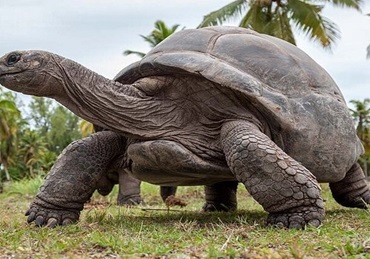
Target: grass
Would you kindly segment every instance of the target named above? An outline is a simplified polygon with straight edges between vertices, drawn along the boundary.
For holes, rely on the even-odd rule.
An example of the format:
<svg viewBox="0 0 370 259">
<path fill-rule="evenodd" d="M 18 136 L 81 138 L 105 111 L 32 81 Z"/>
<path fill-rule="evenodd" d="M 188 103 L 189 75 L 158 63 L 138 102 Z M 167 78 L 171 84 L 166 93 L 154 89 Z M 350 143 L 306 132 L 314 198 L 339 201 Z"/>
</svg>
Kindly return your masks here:
<svg viewBox="0 0 370 259">
<path fill-rule="evenodd" d="M 188 203 L 187 207 L 161 211 L 150 209 L 165 208 L 159 197 L 159 187 L 143 183 L 142 193 L 147 205 L 133 208 L 115 206 L 116 189 L 107 197 L 95 195 L 90 203 L 86 205 L 78 224 L 51 229 L 35 227 L 26 223 L 24 213 L 41 182 L 41 178 L 29 181 L 19 182 L 8 185 L 0 196 L 0 258 L 370 258 L 370 211 L 355 209 L 346 209 L 335 203 L 326 185 L 322 185 L 327 212 L 324 224 L 318 228 L 309 228 L 304 231 L 275 229 L 266 227 L 265 222 L 267 215 L 240 185 L 239 189 L 239 210 L 234 213 L 204 213 L 200 212 L 204 197 L 202 187 L 180 187 L 177 195 Z"/>
</svg>

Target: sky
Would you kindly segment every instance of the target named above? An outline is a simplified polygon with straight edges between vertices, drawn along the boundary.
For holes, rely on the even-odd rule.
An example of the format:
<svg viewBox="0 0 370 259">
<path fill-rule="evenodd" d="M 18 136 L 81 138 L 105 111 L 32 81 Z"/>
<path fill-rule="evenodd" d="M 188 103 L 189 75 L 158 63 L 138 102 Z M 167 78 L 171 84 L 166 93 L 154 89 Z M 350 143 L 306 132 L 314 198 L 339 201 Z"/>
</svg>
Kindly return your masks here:
<svg viewBox="0 0 370 259">
<path fill-rule="evenodd" d="M 74 60 L 102 75 L 112 79 L 121 69 L 138 60 L 136 55 L 125 56 L 121 53 L 127 49 L 144 52 L 148 52 L 151 48 L 139 35 L 148 35 L 154 28 L 154 21 L 163 20 L 168 27 L 179 23 L 181 28 L 196 28 L 201 21 L 203 16 L 231 2 L 231 0 L 67 0 L 60 1 L 40 0 L 0 0 L 0 56 L 14 50 L 33 49 L 38 49 L 50 51 Z M 362 14 L 354 10 L 349 10 L 342 8 L 333 8 L 328 5 L 324 7 L 323 15 L 337 24 L 341 32 L 341 37 L 331 51 L 322 49 L 317 43 L 313 43 L 303 34 L 297 34 L 297 45 L 328 71 L 341 89 L 346 100 L 362 100 L 370 97 L 370 59 L 366 61 L 366 49 L 370 42 L 370 16 L 365 16 L 364 13 L 370 13 L 370 0 L 365 0 Z M 226 25 L 237 25 L 239 20 L 231 20 Z"/>
</svg>

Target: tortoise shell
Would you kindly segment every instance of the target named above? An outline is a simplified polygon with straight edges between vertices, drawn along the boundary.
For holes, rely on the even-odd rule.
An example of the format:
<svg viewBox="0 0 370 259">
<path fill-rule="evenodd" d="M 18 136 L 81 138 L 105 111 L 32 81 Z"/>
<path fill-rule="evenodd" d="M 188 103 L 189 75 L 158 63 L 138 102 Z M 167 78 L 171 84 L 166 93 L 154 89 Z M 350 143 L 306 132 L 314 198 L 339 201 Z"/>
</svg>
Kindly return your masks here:
<svg viewBox="0 0 370 259">
<path fill-rule="evenodd" d="M 114 79 L 125 84 L 130 84 L 141 78 L 160 75 L 187 74 L 200 76 L 243 95 L 249 106 L 253 106 L 267 122 L 271 135 L 271 139 L 287 153 L 297 160 L 301 162 L 316 175 L 321 174 L 326 176 L 321 180 L 329 182 L 338 178 L 338 174 L 345 174 L 363 151 L 362 145 L 357 137 L 353 121 L 340 90 L 334 81 L 326 71 L 304 52 L 292 44 L 271 36 L 257 33 L 251 30 L 238 27 L 206 27 L 208 28 L 183 30 L 171 36 L 155 47 L 140 61 L 135 63 L 124 69 Z"/>
</svg>

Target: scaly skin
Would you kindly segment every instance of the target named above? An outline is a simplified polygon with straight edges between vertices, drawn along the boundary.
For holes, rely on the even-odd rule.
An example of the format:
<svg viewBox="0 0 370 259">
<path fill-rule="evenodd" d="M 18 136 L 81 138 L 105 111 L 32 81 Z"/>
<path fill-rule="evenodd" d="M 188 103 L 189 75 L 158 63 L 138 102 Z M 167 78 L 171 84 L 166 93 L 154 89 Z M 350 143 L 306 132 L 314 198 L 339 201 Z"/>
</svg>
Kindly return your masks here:
<svg viewBox="0 0 370 259">
<path fill-rule="evenodd" d="M 238 180 L 244 184 L 253 198 L 263 206 L 266 211 L 270 213 L 267 222 L 271 225 L 302 229 L 308 224 L 316 226 L 320 225 L 324 216 L 324 209 L 319 186 L 314 176 L 304 167 L 289 156 L 283 151 L 254 125 L 244 121 L 232 121 L 224 124 L 221 131 L 221 135 L 222 143 L 228 165 Z"/>
<path fill-rule="evenodd" d="M 293 228 L 304 228 L 308 223 L 316 226 L 321 223 L 324 213 L 320 189 L 313 174 L 277 146 L 282 147 L 310 169 L 323 182 L 338 182 L 331 185 L 334 195 L 339 202 L 346 205 L 358 205 L 358 200 L 368 201 L 368 189 L 359 181 L 350 178 L 358 179 L 358 169 L 349 169 L 355 162 L 363 150 L 339 89 L 327 73 L 312 60 L 293 46 L 282 41 L 241 29 L 213 28 L 196 31 L 191 30 L 179 34 L 154 50 L 143 60 L 119 74 L 116 81 L 109 80 L 68 59 L 44 51 L 15 51 L 0 58 L 0 84 L 8 88 L 22 93 L 53 98 L 84 119 L 105 128 L 122 134 L 129 138 L 149 142 L 138 146 L 130 145 L 132 153 L 137 155 L 134 173 L 157 184 L 208 184 L 220 181 L 242 181 L 250 193 L 269 213 L 268 223 Z M 31 207 L 28 220 L 40 225 L 46 224 L 50 226 L 76 221 L 84 203 L 98 187 L 103 194 L 110 190 L 111 184 L 107 182 L 110 162 L 119 150 L 114 144 L 102 141 L 88 140 L 86 144 L 94 143 L 110 152 L 95 153 L 97 164 L 86 157 L 93 148 L 84 149 L 84 141 L 73 144 L 59 160 Z M 222 160 L 225 156 L 229 168 L 212 162 Z M 156 148 L 165 155 L 157 158 L 151 147 Z M 142 156 L 143 150 L 154 160 L 147 162 Z M 156 173 L 151 172 L 147 164 L 156 166 Z M 277 67 L 271 60 L 278 60 L 279 69 L 268 73 Z M 179 165 L 186 173 L 175 174 Z M 78 169 L 74 165 L 83 165 L 88 160 L 88 166 Z M 352 185 L 349 192 L 340 190 L 348 185 Z M 168 169 L 165 163 L 172 163 L 172 168 Z M 179 155 L 173 156 L 173 150 L 177 150 Z M 361 195 L 357 200 L 353 195 Z"/>
<path fill-rule="evenodd" d="M 102 195 L 108 195 L 111 191 L 114 185 L 118 183 L 119 187 L 117 198 L 117 204 L 123 206 L 131 206 L 141 204 L 143 200 L 140 194 L 140 189 L 141 181 L 131 176 L 127 171 L 127 169 L 117 168 L 111 175 L 110 179 L 100 179 L 101 186 L 97 191 Z M 93 125 L 94 127 L 94 131 L 97 132 L 105 131 L 107 130 L 97 125 Z"/>
<path fill-rule="evenodd" d="M 79 219 L 80 211 L 83 209 L 84 203 L 88 201 L 95 190 L 99 187 L 100 179 L 104 178 L 114 160 L 124 152 L 125 146 L 125 138 L 116 133 L 108 131 L 96 133 L 89 137 L 72 143 L 68 146 L 58 158 L 44 182 L 26 214 L 28 223 L 35 221 L 36 226 L 41 226 L 46 225 L 50 227 L 69 224 L 75 222 Z"/>
<path fill-rule="evenodd" d="M 218 211 L 235 211 L 237 208 L 237 197 L 236 197 L 238 182 L 234 181 L 228 182 L 221 182 L 216 184 L 210 185 L 205 186 L 205 196 L 206 202 L 203 207 L 203 210 L 207 212 Z"/>
<path fill-rule="evenodd" d="M 366 182 L 365 176 L 361 168 L 358 163 L 355 163 L 347 173 L 344 179 L 338 182 L 334 183 L 329 183 L 330 188 L 332 192 L 334 198 L 337 202 L 343 206 L 350 207 L 355 207 L 365 209 L 367 209 L 370 203 L 370 192 L 367 181 Z"/>
</svg>

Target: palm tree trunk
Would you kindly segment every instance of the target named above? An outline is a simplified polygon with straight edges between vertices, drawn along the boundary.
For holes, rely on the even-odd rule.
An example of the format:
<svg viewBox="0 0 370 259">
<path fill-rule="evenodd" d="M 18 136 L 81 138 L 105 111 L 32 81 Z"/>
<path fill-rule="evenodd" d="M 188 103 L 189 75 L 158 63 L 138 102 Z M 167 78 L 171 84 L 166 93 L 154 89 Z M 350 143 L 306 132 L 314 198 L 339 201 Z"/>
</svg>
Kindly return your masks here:
<svg viewBox="0 0 370 259">
<path fill-rule="evenodd" d="M 31 179 L 32 178 L 34 177 L 33 169 L 32 164 L 29 169 Z"/>
<path fill-rule="evenodd" d="M 11 180 L 10 175 L 8 171 L 7 165 L 4 164 L 4 169 L 7 182 L 8 181 L 10 181 Z"/>
</svg>

